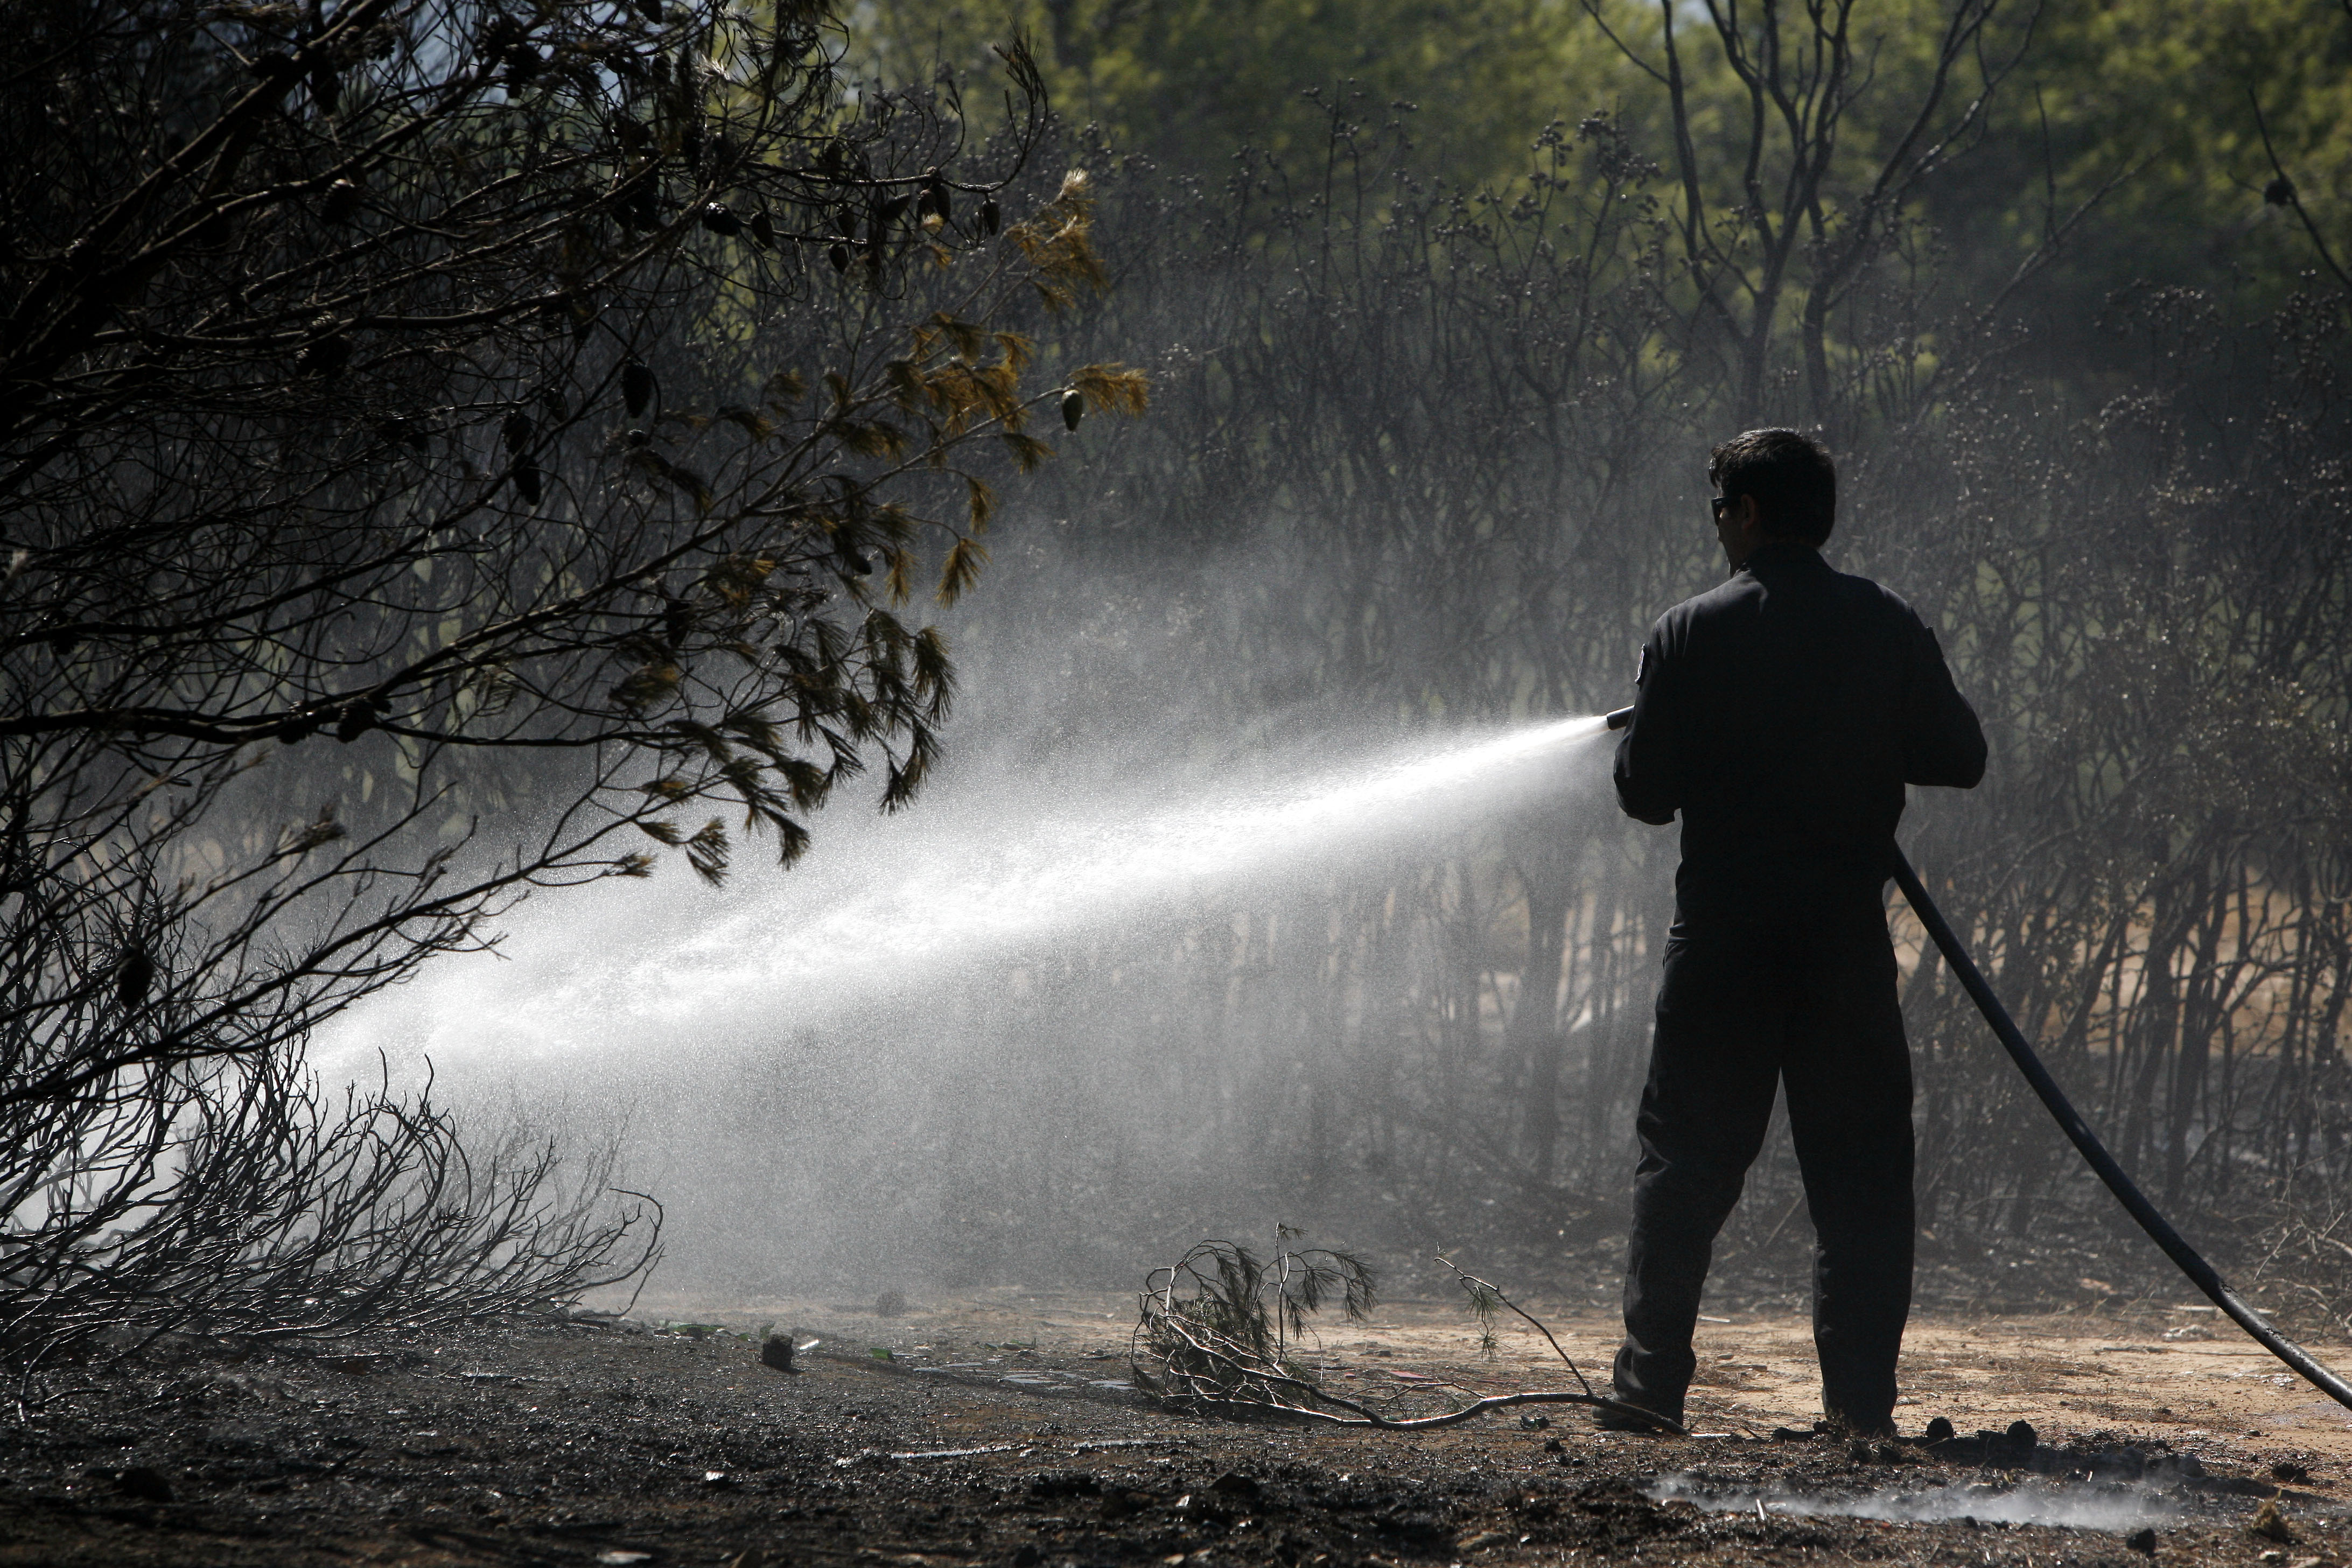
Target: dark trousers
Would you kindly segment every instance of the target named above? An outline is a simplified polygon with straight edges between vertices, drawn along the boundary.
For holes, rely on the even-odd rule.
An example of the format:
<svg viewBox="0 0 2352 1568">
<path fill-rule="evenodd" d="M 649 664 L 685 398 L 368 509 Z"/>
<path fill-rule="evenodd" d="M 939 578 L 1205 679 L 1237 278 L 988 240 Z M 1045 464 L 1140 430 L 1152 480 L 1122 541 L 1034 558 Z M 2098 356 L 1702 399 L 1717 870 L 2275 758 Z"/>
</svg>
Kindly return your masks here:
<svg viewBox="0 0 2352 1568">
<path fill-rule="evenodd" d="M 1791 1131 L 1816 1237 L 1813 1326 L 1826 1413 L 1874 1430 L 1889 1423 L 1895 1396 L 1895 1364 L 1909 1302 L 1914 1248 L 1912 1081 L 1884 910 L 1874 891 L 1870 899 L 1843 900 L 1832 916 L 1789 910 L 1778 923 L 1714 922 L 1703 930 L 1680 927 L 1666 947 L 1651 1065 L 1636 1122 L 1640 1146 L 1623 1308 L 1627 1336 L 1613 1366 L 1618 1397 L 1678 1415 L 1696 1365 L 1691 1342 L 1714 1239 L 1735 1205 L 1766 1132 L 1777 1085 L 1785 1084 Z"/>
</svg>

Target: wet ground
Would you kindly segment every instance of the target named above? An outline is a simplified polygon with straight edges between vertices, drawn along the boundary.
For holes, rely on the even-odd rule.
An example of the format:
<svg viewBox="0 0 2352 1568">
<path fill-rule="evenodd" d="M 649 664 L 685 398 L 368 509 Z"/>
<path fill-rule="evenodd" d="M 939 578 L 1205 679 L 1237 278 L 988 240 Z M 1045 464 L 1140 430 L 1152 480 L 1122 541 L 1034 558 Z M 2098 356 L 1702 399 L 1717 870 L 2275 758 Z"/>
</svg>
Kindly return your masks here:
<svg viewBox="0 0 2352 1568">
<path fill-rule="evenodd" d="M 2352 1419 L 2196 1313 L 1916 1323 L 1899 1415 L 1906 1436 L 1943 1415 L 1960 1436 L 1936 1448 L 1800 1437 L 1814 1398 L 1804 1325 L 1778 1314 L 1705 1324 L 1693 1439 L 1594 1433 L 1568 1407 L 1532 1427 L 1507 1412 L 1468 1426 L 1412 1436 L 1232 1424 L 1160 1412 L 1125 1388 L 1128 1302 L 1003 1290 L 952 1303 L 640 1301 L 632 1322 L 516 1325 L 302 1357 L 183 1343 L 0 1428 L 0 1563 L 860 1564 L 1353 1568 L 1624 1563 L 1979 1564 L 2040 1568 L 2160 1562 L 2311 1567 L 2352 1560 Z M 1402 1303 L 1325 1336 L 1320 1357 L 1339 1387 L 1407 1409 L 1563 1381 L 1517 1339 L 1489 1358 L 1452 1303 Z M 760 1364 L 756 1334 L 766 1322 L 821 1342 L 787 1373 Z M 1565 1312 L 1552 1322 L 1572 1352 L 1599 1359 L 1608 1325 Z"/>
</svg>

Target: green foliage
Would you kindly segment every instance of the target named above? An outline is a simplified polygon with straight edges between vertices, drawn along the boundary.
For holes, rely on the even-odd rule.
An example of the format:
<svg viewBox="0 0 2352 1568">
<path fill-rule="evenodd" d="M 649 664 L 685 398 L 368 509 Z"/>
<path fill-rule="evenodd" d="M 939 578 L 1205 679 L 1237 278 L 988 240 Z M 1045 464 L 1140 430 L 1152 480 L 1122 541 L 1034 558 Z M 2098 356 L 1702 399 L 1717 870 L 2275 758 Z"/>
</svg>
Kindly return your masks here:
<svg viewBox="0 0 2352 1568">
<path fill-rule="evenodd" d="M 2105 0 L 2105 4 L 2046 7 L 2023 70 L 1993 106 L 1983 140 L 1928 193 L 1922 210 L 1942 228 L 1963 289 L 1979 294 L 1993 287 L 2068 214 L 2122 175 L 2038 298 L 2051 322 L 2087 321 L 2113 290 L 2143 280 L 2250 291 L 2253 307 L 2277 303 L 2320 258 L 2292 207 L 2263 196 L 2284 168 L 2340 264 L 2352 246 L 2352 13 L 2336 0 Z M 2092 337 L 2067 333 L 2067 352 L 2102 352 Z"/>
<path fill-rule="evenodd" d="M 1428 152 L 1432 166 L 1472 182 L 1505 179 L 1519 163 L 1528 136 L 1567 103 L 1580 110 L 1612 101 L 1624 74 L 1608 58 L 1580 47 L 1560 0 L 1017 0 L 1009 12 L 1038 42 L 1041 69 L 1065 115 L 1096 123 L 1119 145 L 1189 171 L 1215 171 L 1241 146 L 1288 158 L 1318 155 L 1331 133 L 1328 103 L 1360 100 L 1372 123 L 1400 117 Z M 971 60 L 1009 8 L 886 1 L 870 11 L 858 34 L 860 65 L 903 72 L 928 68 L 935 56 L 956 65 Z"/>
<path fill-rule="evenodd" d="M 2106 295 L 2136 280 L 2255 289 L 2257 305 L 2277 304 L 2305 268 L 2352 267 L 2352 16 L 2341 0 L 2103 0 L 2098 5 L 1990 5 L 1950 67 L 1943 109 L 1917 140 L 1917 111 L 1936 85 L 1940 51 L 1970 7 L 1946 0 L 1850 0 L 1822 10 L 1853 62 L 1829 108 L 1833 138 L 1818 191 L 1824 237 L 1856 218 L 1885 172 L 1939 148 L 1933 170 L 1868 222 L 1922 226 L 1904 237 L 1898 267 L 1935 258 L 1949 296 L 1984 301 L 2034 273 L 2023 295 L 2056 326 L 2053 363 L 2103 353 L 2085 327 Z M 1748 8 L 1719 33 L 1704 9 L 1628 0 L 1258 0 L 1233 6 L 1192 0 L 1024 0 L 1012 14 L 1040 40 L 1041 68 L 1066 115 L 1094 121 L 1113 144 L 1192 176 L 1215 177 L 1244 146 L 1295 170 L 1318 163 L 1334 140 L 1358 144 L 1395 122 L 1420 143 L 1414 166 L 1425 179 L 1515 192 L 1527 179 L 1526 147 L 1544 123 L 1605 112 L 1673 175 L 1658 193 L 1670 208 L 1721 234 L 1743 267 L 1761 256 L 1748 212 L 1803 216 L 1786 198 L 1811 177 L 1794 153 L 1804 93 L 1753 100 L 1724 41 L 1743 40 L 1759 59 L 1769 17 L 1799 79 L 1815 46 L 1806 13 Z M 851 58 L 859 68 L 908 73 L 981 59 L 1001 11 L 885 1 L 861 15 Z M 1799 323 L 1817 258 L 1801 247 L 1789 258 L 1796 287 L 1757 303 L 1784 329 Z M 1668 75 L 1676 68 L 1687 139 L 1678 147 Z M 2304 205 L 2263 198 L 2284 174 Z"/>
</svg>

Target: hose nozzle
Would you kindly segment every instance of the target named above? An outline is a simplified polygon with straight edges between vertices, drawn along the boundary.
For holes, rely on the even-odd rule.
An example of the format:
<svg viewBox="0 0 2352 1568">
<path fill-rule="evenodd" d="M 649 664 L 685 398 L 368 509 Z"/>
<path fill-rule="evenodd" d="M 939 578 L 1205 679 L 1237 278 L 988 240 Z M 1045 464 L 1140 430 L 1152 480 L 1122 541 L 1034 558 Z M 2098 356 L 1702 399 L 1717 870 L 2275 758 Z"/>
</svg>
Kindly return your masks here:
<svg viewBox="0 0 2352 1568">
<path fill-rule="evenodd" d="M 1605 714 L 1604 722 L 1607 730 L 1614 731 L 1626 729 L 1632 722 L 1634 713 L 1633 705 Z"/>
</svg>

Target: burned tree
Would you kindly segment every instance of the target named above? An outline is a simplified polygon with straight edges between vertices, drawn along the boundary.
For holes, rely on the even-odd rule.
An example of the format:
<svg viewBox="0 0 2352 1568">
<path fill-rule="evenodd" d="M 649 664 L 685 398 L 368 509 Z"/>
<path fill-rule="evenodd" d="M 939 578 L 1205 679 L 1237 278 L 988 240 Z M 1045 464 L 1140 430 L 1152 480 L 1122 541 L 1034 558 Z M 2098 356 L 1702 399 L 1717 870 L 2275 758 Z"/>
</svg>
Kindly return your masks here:
<svg viewBox="0 0 2352 1568">
<path fill-rule="evenodd" d="M 823 7 L 563 4 L 519 12 L 472 0 L 205 5 L 54 3 L 13 6 L 0 413 L 1 921 L 8 934 L 0 1044 L 3 1343 L 37 1348 L 114 1319 L 285 1327 L 284 1300 L 236 1294 L 238 1270 L 302 1280 L 272 1249 L 298 1233 L 352 1280 L 426 1274 L 467 1252 L 388 1217 L 418 1189 L 380 1173 L 462 1162 L 445 1119 L 380 1095 L 339 1122 L 292 1068 L 309 1029 L 433 955 L 482 946 L 485 921 L 529 889 L 647 873 L 668 848 L 716 880 L 744 830 L 797 856 L 810 813 L 845 778 L 878 766 L 886 806 L 909 800 L 936 755 L 954 671 L 942 640 L 901 614 L 923 581 L 950 601 L 975 580 L 996 479 L 1050 455 L 1024 425 L 1035 404 L 1139 410 L 1141 378 L 1106 365 L 1026 385 L 1033 348 L 1013 318 L 1099 283 L 1082 174 L 1003 211 L 1045 125 L 1039 78 L 1023 47 L 1007 47 L 1002 125 L 982 138 L 952 86 L 856 92 L 835 72 Z M 271 1141 L 355 1137 L 382 1125 L 380 1171 L 288 1209 Z M 573 1289 L 612 1258 L 622 1223 L 579 1220 L 564 1259 L 508 1293 Z M 549 1200 L 545 1166 L 527 1158 L 457 1206 L 488 1223 L 517 1193 L 527 1218 Z M 199 1222 L 189 1173 L 211 1158 L 222 1175 Z M 484 1255 L 530 1257 L 529 1223 Z M 175 1296 L 205 1268 L 232 1283 Z"/>
</svg>

